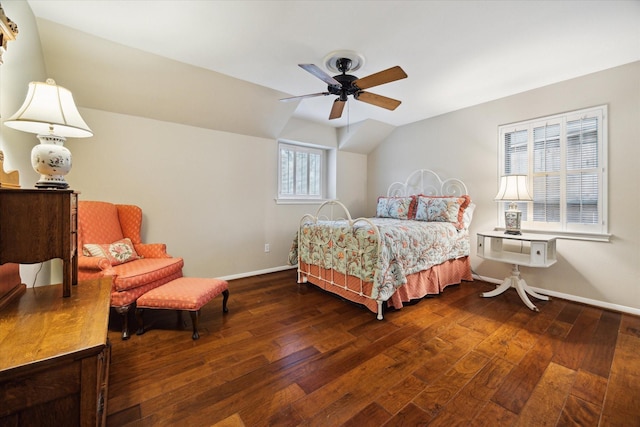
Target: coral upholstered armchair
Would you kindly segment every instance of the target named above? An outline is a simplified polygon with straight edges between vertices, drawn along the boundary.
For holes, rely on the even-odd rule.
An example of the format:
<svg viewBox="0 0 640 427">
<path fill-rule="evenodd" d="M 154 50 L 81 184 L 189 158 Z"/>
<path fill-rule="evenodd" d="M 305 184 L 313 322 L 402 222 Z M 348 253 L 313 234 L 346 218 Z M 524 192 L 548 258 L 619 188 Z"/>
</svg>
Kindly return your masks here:
<svg viewBox="0 0 640 427">
<path fill-rule="evenodd" d="M 172 257 L 166 253 L 166 245 L 161 243 L 142 244 L 140 234 L 142 219 L 142 209 L 133 205 L 121 205 L 97 201 L 78 201 L 78 281 L 108 276 L 112 277 L 111 305 L 123 318 L 122 339 L 129 339 L 128 311 L 142 294 L 182 276 L 183 258 Z"/>
</svg>

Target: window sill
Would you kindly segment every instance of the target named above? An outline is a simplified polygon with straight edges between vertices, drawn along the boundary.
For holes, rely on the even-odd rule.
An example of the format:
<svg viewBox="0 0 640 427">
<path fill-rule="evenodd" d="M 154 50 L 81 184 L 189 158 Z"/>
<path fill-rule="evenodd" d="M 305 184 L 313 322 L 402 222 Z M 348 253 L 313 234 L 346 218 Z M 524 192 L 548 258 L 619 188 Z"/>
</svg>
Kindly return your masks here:
<svg viewBox="0 0 640 427">
<path fill-rule="evenodd" d="M 320 205 L 329 199 L 279 199 L 277 198 L 273 200 L 279 205 Z"/>
<path fill-rule="evenodd" d="M 612 234 L 596 233 L 572 232 L 563 231 L 545 230 L 540 230 L 524 229 L 524 228 L 520 231 L 532 234 L 540 234 L 551 235 L 555 236 L 559 239 L 574 240 L 590 241 L 599 242 L 610 242 L 613 235 Z M 495 227 L 494 230 L 497 231 L 502 231 L 506 229 L 500 227 Z"/>
</svg>

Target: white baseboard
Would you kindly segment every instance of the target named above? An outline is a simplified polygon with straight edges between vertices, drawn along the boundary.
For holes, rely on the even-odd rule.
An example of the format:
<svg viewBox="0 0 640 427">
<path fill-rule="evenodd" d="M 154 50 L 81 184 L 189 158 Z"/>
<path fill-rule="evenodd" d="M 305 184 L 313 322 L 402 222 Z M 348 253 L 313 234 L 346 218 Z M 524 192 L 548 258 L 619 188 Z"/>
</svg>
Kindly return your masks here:
<svg viewBox="0 0 640 427">
<path fill-rule="evenodd" d="M 531 287 L 534 291 L 544 295 L 546 295 L 593 306 L 634 315 L 640 315 L 640 309 L 620 305 L 597 300 L 590 299 L 568 294 L 557 292 L 535 287 Z M 473 274 L 473 278 L 487 282 L 497 284 L 501 284 L 504 280 L 497 279 Z"/>
<path fill-rule="evenodd" d="M 219 279 L 230 281 L 231 280 L 249 277 L 281 271 L 298 268 L 295 266 L 286 265 L 284 266 L 274 267 L 272 268 L 261 270 L 250 272 L 243 273 L 232 275 L 221 277 Z"/>
</svg>

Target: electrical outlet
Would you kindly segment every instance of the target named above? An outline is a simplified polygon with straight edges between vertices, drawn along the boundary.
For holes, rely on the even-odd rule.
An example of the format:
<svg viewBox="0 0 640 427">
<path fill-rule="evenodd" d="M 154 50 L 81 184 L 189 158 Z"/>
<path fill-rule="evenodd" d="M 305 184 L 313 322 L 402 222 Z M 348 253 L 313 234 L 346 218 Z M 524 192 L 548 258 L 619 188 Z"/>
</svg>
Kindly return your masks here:
<svg viewBox="0 0 640 427">
<path fill-rule="evenodd" d="M 270 244 L 268 243 L 267 242 L 264 246 L 264 252 L 266 253 L 270 252 Z"/>
</svg>

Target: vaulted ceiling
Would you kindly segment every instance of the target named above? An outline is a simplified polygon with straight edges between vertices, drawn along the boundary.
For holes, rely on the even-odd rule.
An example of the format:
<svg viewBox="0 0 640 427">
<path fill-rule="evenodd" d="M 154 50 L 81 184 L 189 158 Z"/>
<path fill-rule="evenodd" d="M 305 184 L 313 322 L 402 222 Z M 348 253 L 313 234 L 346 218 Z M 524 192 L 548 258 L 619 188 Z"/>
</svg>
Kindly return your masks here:
<svg viewBox="0 0 640 427">
<path fill-rule="evenodd" d="M 236 127 L 252 127 L 248 119 L 265 122 L 241 133 L 275 135 L 292 117 L 339 128 L 368 120 L 387 129 L 630 62 L 640 60 L 640 1 L 245 1 L 27 0 L 36 16 L 48 72 L 65 76 L 75 87 L 81 87 L 81 105 L 236 132 Z M 368 90 L 403 102 L 394 112 L 353 100 L 348 102 L 341 119 L 327 120 L 335 96 L 314 97 L 290 104 L 278 101 L 282 97 L 321 92 L 328 88 L 324 82 L 297 66 L 301 63 L 313 63 L 324 69 L 325 56 L 336 50 L 353 50 L 364 57 L 363 66 L 352 74 L 362 77 L 399 64 L 409 77 Z"/>
</svg>

